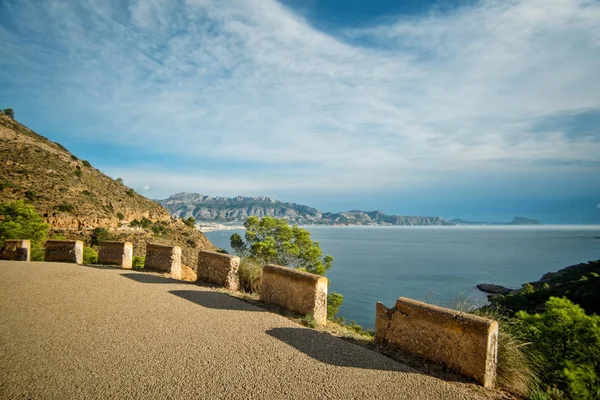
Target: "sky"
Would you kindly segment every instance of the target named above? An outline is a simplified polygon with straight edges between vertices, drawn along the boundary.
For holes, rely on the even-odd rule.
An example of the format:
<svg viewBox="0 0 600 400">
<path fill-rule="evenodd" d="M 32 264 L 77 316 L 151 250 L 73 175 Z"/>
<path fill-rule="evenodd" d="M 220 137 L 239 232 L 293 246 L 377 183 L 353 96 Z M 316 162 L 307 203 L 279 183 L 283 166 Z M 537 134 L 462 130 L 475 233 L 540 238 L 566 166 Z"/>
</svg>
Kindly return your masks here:
<svg viewBox="0 0 600 400">
<path fill-rule="evenodd" d="M 600 223 L 600 0 L 459 0 L 452 1 L 394 0 L 139 0 L 1 0 L 0 5 L 0 108 L 13 107 L 16 119 L 73 152 L 113 178 L 122 177 L 125 183 L 148 197 L 158 199 L 183 191 L 219 196 L 269 196 L 330 211 L 379 209 L 387 213 L 501 221 L 520 215 L 539 219 L 545 223 Z"/>
</svg>

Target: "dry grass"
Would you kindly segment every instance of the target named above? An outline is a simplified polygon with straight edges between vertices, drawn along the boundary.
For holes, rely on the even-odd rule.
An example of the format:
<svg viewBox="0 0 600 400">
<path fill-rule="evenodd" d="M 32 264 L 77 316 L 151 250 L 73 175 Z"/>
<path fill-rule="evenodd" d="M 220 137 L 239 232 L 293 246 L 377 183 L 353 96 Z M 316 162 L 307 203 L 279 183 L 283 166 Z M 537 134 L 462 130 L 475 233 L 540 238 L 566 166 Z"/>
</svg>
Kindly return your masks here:
<svg viewBox="0 0 600 400">
<path fill-rule="evenodd" d="M 260 293 L 262 280 L 263 266 L 261 262 L 252 258 L 246 257 L 241 260 L 238 272 L 241 290 L 247 293 Z"/>
</svg>

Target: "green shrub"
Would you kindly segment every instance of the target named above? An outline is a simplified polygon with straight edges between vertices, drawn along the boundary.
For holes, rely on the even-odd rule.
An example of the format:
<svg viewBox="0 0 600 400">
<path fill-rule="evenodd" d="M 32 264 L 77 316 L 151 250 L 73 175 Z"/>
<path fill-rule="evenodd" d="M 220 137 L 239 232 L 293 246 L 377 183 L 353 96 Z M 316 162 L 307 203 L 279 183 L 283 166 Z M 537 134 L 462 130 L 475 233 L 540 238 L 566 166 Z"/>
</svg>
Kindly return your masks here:
<svg viewBox="0 0 600 400">
<path fill-rule="evenodd" d="M 5 182 L 0 183 L 0 190 L 4 190 L 6 188 L 18 188 L 18 185 L 15 184 L 9 181 L 5 181 Z"/>
<path fill-rule="evenodd" d="M 313 315 L 311 314 L 309 314 L 300 319 L 300 323 L 305 326 L 312 328 L 316 328 L 317 325 Z"/>
<path fill-rule="evenodd" d="M 82 164 L 86 167 L 91 167 L 91 163 L 90 165 L 89 161 L 85 160 L 82 160 Z"/>
<path fill-rule="evenodd" d="M 600 275 L 598 273 L 594 272 L 590 272 L 590 276 L 594 278 L 596 278 L 600 277 Z"/>
<path fill-rule="evenodd" d="M 81 169 L 75 169 L 74 174 L 76 175 L 74 176 L 80 177 L 82 176 L 82 172 Z"/>
<path fill-rule="evenodd" d="M 28 190 L 25 192 L 25 196 L 28 200 L 32 201 L 36 200 L 37 196 L 36 192 L 32 190 Z"/>
<path fill-rule="evenodd" d="M 123 179 L 119 177 L 119 179 L 118 177 L 115 181 L 120 184 L 124 183 L 123 182 Z"/>
<path fill-rule="evenodd" d="M 61 204 L 54 206 L 54 209 L 61 212 L 71 212 L 75 210 L 75 206 L 71 204 L 62 202 Z"/>
<path fill-rule="evenodd" d="M 48 234 L 49 227 L 35 209 L 32 205 L 27 204 L 21 200 L 12 202 L 0 203 L 0 215 L 4 216 L 0 222 L 0 248 L 6 239 L 29 239 L 31 243 L 31 259 L 35 261 L 43 259 L 43 250 L 41 246 Z"/>
<path fill-rule="evenodd" d="M 523 285 L 523 289 L 522 289 L 521 293 L 526 294 L 531 294 L 535 292 L 535 290 L 533 286 L 529 283 L 527 283 Z"/>
<path fill-rule="evenodd" d="M 14 119 L 14 110 L 11 108 L 7 108 L 3 110 L 4 115 L 5 114 L 12 119 Z"/>
<path fill-rule="evenodd" d="M 328 294 L 327 301 L 327 318 L 329 319 L 333 319 L 336 315 L 339 310 L 339 309 L 343 302 L 343 297 L 344 296 L 339 293 L 332 292 Z"/>
<path fill-rule="evenodd" d="M 194 217 L 192 216 L 191 216 L 188 218 L 183 220 L 184 224 L 190 227 L 195 227 L 196 225 L 196 221 Z"/>
<path fill-rule="evenodd" d="M 83 250 L 83 264 L 96 264 L 98 260 L 98 253 L 93 249 L 89 247 L 84 247 Z"/>
<path fill-rule="evenodd" d="M 68 152 L 68 151 L 64 146 L 57 142 L 53 142 L 58 148 L 66 152 Z"/>
<path fill-rule="evenodd" d="M 123 213 L 119 212 L 117 212 L 116 216 L 119 220 L 123 220 L 125 217 Z"/>
<path fill-rule="evenodd" d="M 113 235 L 105 228 L 98 227 L 93 230 L 91 240 L 91 245 L 96 246 L 97 246 L 101 243 L 100 242 L 113 240 Z"/>
<path fill-rule="evenodd" d="M 73 155 L 71 155 L 71 159 L 75 161 L 79 160 L 77 156 Z"/>
<path fill-rule="evenodd" d="M 240 284 L 240 289 L 245 292 L 250 293 L 260 293 L 262 279 L 263 267 L 260 261 L 250 258 L 243 258 L 240 263 L 238 273 Z"/>
<path fill-rule="evenodd" d="M 140 256 L 134 256 L 132 262 L 132 268 L 138 270 L 142 269 L 144 268 L 145 258 L 146 257 Z"/>
<path fill-rule="evenodd" d="M 600 317 L 596 315 L 590 316 L 578 305 L 574 304 L 566 298 L 551 297 L 546 303 L 544 312 L 540 314 L 529 314 L 524 311 L 519 311 L 516 315 L 517 319 L 522 322 L 526 329 L 527 338 L 532 344 L 532 348 L 536 361 L 540 364 L 542 382 L 549 387 L 555 387 L 564 392 L 572 399 L 600 399 Z"/>
<path fill-rule="evenodd" d="M 170 232 L 171 230 L 167 228 L 166 224 L 163 222 L 158 222 L 153 224 L 151 228 L 154 235 L 157 236 L 162 236 Z"/>
<path fill-rule="evenodd" d="M 126 195 L 130 197 L 134 197 L 136 192 L 135 191 L 135 190 L 131 188 L 126 191 Z"/>
</svg>

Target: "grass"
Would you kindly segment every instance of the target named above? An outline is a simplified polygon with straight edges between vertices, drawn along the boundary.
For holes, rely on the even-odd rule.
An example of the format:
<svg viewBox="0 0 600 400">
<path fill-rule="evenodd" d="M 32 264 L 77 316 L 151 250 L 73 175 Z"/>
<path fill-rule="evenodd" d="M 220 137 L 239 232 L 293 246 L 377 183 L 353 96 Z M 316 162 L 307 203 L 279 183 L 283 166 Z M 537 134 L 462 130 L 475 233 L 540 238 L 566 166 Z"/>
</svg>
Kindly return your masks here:
<svg viewBox="0 0 600 400">
<path fill-rule="evenodd" d="M 514 318 L 510 317 L 509 312 L 501 307 L 490 305 L 469 311 L 472 314 L 498 321 L 499 326 L 498 343 L 497 368 L 497 387 L 525 397 L 531 395 L 539 387 L 540 382 L 536 372 L 537 369 L 529 348 L 530 344 L 524 338 L 524 328 L 520 322 Z"/>
<path fill-rule="evenodd" d="M 262 263 L 256 260 L 247 257 L 242 259 L 239 267 L 238 272 L 240 284 L 240 288 L 243 292 L 250 293 L 255 293 L 259 294 L 261 288 L 263 268 Z"/>
</svg>

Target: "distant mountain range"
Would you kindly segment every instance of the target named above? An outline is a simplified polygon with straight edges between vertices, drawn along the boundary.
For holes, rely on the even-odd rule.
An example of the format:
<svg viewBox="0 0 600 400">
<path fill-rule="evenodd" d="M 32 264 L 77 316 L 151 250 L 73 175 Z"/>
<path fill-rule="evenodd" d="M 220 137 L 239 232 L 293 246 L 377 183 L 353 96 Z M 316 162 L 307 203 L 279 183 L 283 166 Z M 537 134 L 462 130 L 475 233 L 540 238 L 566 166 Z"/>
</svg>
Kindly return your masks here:
<svg viewBox="0 0 600 400">
<path fill-rule="evenodd" d="M 193 193 L 178 193 L 164 200 L 156 200 L 173 215 L 171 216 L 187 218 L 191 215 L 198 221 L 225 223 L 240 223 L 250 216 L 264 217 L 269 216 L 287 219 L 290 223 L 321 225 L 379 225 L 402 226 L 433 226 L 456 225 L 491 225 L 494 223 L 474 222 L 459 220 L 449 221 L 440 217 L 409 216 L 387 215 L 380 211 L 372 211 L 368 212 L 355 210 L 337 213 L 323 212 L 308 206 L 275 200 L 268 197 L 247 197 L 239 196 L 231 198 L 215 197 Z M 513 221 L 503 225 L 523 225 L 540 224 L 536 220 L 520 217 L 516 217 Z"/>
</svg>

